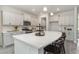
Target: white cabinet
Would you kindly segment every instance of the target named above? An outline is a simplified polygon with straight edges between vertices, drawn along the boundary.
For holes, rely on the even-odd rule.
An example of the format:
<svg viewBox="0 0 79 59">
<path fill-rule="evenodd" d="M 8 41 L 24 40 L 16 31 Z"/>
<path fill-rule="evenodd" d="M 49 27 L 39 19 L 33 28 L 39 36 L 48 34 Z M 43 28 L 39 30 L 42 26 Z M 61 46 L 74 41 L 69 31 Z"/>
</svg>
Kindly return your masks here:
<svg viewBox="0 0 79 59">
<path fill-rule="evenodd" d="M 31 22 L 33 26 L 34 24 L 36 27 L 39 23 L 39 21 L 37 17 L 32 16 L 31 18 Z"/>
<path fill-rule="evenodd" d="M 31 21 L 31 16 L 27 14 L 24 14 L 24 20 L 27 21 Z"/>
<path fill-rule="evenodd" d="M 9 45 L 14 44 L 14 40 L 13 35 L 24 34 L 26 32 L 21 31 L 23 32 L 11 32 L 3 33 L 3 39 L 2 37 L 3 41 L 2 39 L 3 43 L 3 47 L 5 47 Z"/>
<path fill-rule="evenodd" d="M 60 14 L 57 14 L 53 16 L 50 16 L 50 21 L 49 19 L 50 22 L 55 21 L 59 21 L 60 17 Z"/>
<path fill-rule="evenodd" d="M 11 22 L 12 18 L 11 14 L 7 12 L 3 12 L 2 14 L 3 20 L 3 25 L 11 25 Z"/>
<path fill-rule="evenodd" d="M 74 15 L 73 11 L 68 11 L 70 12 L 64 12 L 63 15 L 64 21 L 64 25 L 73 25 L 74 23 Z"/>
<path fill-rule="evenodd" d="M 13 25 L 23 25 L 23 15 L 19 14 L 15 14 L 15 19 L 12 21 L 14 21 Z"/>
<path fill-rule="evenodd" d="M 73 18 L 74 20 L 73 16 L 64 16 L 64 25 L 73 25 L 74 24 L 73 21 L 74 23 Z"/>
<path fill-rule="evenodd" d="M 3 11 L 3 25 L 23 25 L 23 15 L 21 14 L 10 12 Z"/>
<path fill-rule="evenodd" d="M 53 21 L 51 22 L 50 22 L 49 26 L 49 30 L 52 31 L 59 31 L 60 27 L 58 23 L 58 22 Z"/>
<path fill-rule="evenodd" d="M 0 33 L 0 46 L 2 46 L 2 33 Z"/>
<path fill-rule="evenodd" d="M 50 17 L 50 23 L 54 23 L 58 22 L 58 25 L 64 24 L 63 14 L 61 13 L 62 14 L 57 14 L 53 16 Z"/>
<path fill-rule="evenodd" d="M 38 17 L 36 17 L 36 16 L 24 13 L 24 21 L 30 21 L 31 23 L 31 25 L 36 25 L 34 26 L 38 25 L 39 21 L 38 22 Z"/>
<path fill-rule="evenodd" d="M 64 25 L 64 17 L 62 13 L 60 15 L 59 13 L 58 22 L 59 20 L 59 25 Z"/>
<path fill-rule="evenodd" d="M 73 25 L 74 23 L 74 13 L 71 9 L 71 11 L 62 12 L 54 15 L 55 16 L 50 17 L 50 22 L 53 21 L 59 21 L 59 25 Z"/>
<path fill-rule="evenodd" d="M 11 44 L 13 44 L 13 40 L 12 35 L 11 33 L 4 33 L 3 35 L 3 39 L 4 43 L 3 41 L 3 47 L 7 46 Z"/>
<path fill-rule="evenodd" d="M 73 40 L 74 38 L 74 29 L 73 31 L 74 27 L 72 26 L 66 27 L 67 29 L 65 30 L 67 38 L 66 36 L 67 41 L 68 40 Z M 67 30 L 69 28 L 73 29 L 71 30 Z"/>
</svg>

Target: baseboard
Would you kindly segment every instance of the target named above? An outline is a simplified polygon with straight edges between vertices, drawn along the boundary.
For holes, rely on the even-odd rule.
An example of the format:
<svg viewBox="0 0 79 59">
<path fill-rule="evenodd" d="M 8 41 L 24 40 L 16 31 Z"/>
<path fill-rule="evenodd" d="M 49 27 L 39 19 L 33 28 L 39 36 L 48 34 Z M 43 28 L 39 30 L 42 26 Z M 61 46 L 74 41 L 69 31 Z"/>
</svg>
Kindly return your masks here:
<svg viewBox="0 0 79 59">
<path fill-rule="evenodd" d="M 2 48 L 11 47 L 9 46 L 14 46 L 14 44 L 10 44 L 10 45 L 5 46 Z"/>
</svg>

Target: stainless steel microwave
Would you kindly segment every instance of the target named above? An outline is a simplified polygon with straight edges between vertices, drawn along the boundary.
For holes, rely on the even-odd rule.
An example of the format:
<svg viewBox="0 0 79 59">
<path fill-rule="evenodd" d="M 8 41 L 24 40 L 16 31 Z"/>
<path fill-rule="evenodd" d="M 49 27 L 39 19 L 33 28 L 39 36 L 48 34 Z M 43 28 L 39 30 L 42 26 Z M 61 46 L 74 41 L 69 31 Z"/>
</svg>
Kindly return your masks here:
<svg viewBox="0 0 79 59">
<path fill-rule="evenodd" d="M 23 21 L 23 25 L 26 26 L 32 25 L 31 24 L 31 22 L 29 21 Z"/>
</svg>

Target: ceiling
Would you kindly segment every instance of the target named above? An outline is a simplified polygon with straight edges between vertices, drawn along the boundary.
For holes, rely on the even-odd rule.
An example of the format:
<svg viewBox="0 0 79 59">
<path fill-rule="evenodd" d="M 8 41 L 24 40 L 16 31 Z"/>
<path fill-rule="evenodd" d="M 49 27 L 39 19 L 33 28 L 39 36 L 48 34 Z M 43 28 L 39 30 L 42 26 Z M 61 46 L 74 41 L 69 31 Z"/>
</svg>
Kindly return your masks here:
<svg viewBox="0 0 79 59">
<path fill-rule="evenodd" d="M 47 10 L 48 13 L 52 12 L 55 13 L 63 11 L 69 10 L 74 8 L 74 5 L 10 5 L 11 7 L 19 9 L 33 14 L 38 15 L 39 15 L 40 12 L 43 12 L 43 7 L 47 7 L 48 11 Z M 61 11 L 57 11 L 57 8 L 61 9 L 59 10 Z M 32 9 L 35 9 L 35 11 L 32 11 Z"/>
</svg>

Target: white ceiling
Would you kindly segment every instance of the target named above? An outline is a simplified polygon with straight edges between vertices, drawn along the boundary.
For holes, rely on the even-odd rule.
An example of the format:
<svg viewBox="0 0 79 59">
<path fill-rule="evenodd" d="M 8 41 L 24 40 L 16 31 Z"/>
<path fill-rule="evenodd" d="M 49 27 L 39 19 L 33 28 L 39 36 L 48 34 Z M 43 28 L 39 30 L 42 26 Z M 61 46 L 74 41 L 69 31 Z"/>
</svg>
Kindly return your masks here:
<svg viewBox="0 0 79 59">
<path fill-rule="evenodd" d="M 55 9 L 59 8 L 61 10 L 59 12 L 72 9 L 74 8 L 74 5 L 9 5 L 12 7 L 23 10 L 24 11 L 37 15 L 39 15 L 40 12 L 43 12 L 43 7 L 47 7 L 48 9 L 48 11 L 46 12 L 51 13 L 49 12 L 57 13 L 57 10 Z M 32 9 L 37 9 L 34 11 L 32 11 Z"/>
</svg>

